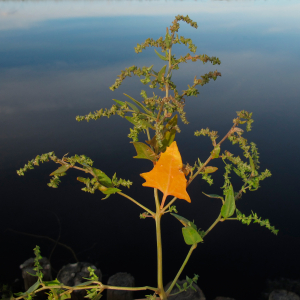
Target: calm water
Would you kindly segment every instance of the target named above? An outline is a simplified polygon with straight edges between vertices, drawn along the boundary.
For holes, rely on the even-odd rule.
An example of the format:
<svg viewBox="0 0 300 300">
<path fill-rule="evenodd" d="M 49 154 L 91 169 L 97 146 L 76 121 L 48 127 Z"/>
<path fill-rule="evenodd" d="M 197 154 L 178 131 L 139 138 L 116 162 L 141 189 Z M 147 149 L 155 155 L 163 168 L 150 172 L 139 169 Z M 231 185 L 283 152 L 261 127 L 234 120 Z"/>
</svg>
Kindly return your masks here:
<svg viewBox="0 0 300 300">
<path fill-rule="evenodd" d="M 156 39 L 163 35 L 177 14 L 187 14 L 200 26 L 197 30 L 183 24 L 178 34 L 191 38 L 198 47 L 197 53 L 220 57 L 222 64 L 216 68 L 222 73 L 222 77 L 200 89 L 200 96 L 187 99 L 186 108 L 189 125 L 181 125 L 182 133 L 176 137 L 184 162 L 192 164 L 199 157 L 204 160 L 211 149 L 209 139 L 193 137 L 193 131 L 208 127 L 224 135 L 230 127 L 236 111 L 243 109 L 254 112 L 254 130 L 244 136 L 257 144 L 261 155 L 261 169 L 269 168 L 274 176 L 265 180 L 257 192 L 247 194 L 238 203 L 238 209 L 247 214 L 254 211 L 280 229 L 278 237 L 255 224 L 248 227 L 234 221 L 218 225 L 197 249 L 183 275 L 200 274 L 199 283 L 208 300 L 220 295 L 242 299 L 258 299 L 268 280 L 283 277 L 294 279 L 299 278 L 300 260 L 298 253 L 300 245 L 299 192 L 299 163 L 300 25 L 299 17 L 300 3 L 296 1 L 62 1 L 0 1 L 0 80 L 1 254 L 1 282 L 11 282 L 20 277 L 19 265 L 31 256 L 35 245 L 40 244 L 44 256 L 49 256 L 54 244 L 45 240 L 12 233 L 8 228 L 28 233 L 47 236 L 56 239 L 61 228 L 60 241 L 72 247 L 82 261 L 89 261 L 97 264 L 104 274 L 104 282 L 111 275 L 119 271 L 128 271 L 136 277 L 136 285 L 155 285 L 156 263 L 155 227 L 152 221 L 139 219 L 140 209 L 118 196 L 111 196 L 108 200 L 100 201 L 101 194 L 91 195 L 80 191 L 81 185 L 76 180 L 77 172 L 63 178 L 59 190 L 48 188 L 49 175 L 56 167 L 50 163 L 30 172 L 24 177 L 18 177 L 15 171 L 38 154 L 53 151 L 60 157 L 67 153 L 85 154 L 93 159 L 96 166 L 111 176 L 117 171 L 117 176 L 135 181 L 128 193 L 150 207 L 154 206 L 151 190 L 140 185 L 145 181 L 138 174 L 151 170 L 151 162 L 132 159 L 135 152 L 127 137 L 130 125 L 127 121 L 118 117 L 83 123 L 76 122 L 75 117 L 113 104 L 112 98 L 126 101 L 124 92 L 140 100 L 139 91 L 146 88 L 135 78 L 128 78 L 115 93 L 108 89 L 122 69 L 134 65 L 141 66 L 154 64 L 156 71 L 163 66 L 151 47 L 141 54 L 135 54 L 133 47 L 150 37 Z M 202 193 L 221 193 L 222 175 L 215 174 L 215 184 L 211 187 L 197 179 L 189 189 L 193 204 L 178 200 L 177 207 L 180 214 L 194 220 L 199 227 L 207 229 L 219 214 L 220 203 L 203 197 Z M 166 284 L 176 273 L 189 249 L 182 240 L 180 223 L 167 216 L 162 222 Z M 187 63 L 173 77 L 180 91 L 195 78 L 217 67 L 203 63 Z M 56 248 L 51 262 L 56 269 L 69 262 L 73 262 L 71 255 L 63 248 Z M 178 45 L 173 52 L 178 56 L 187 54 L 187 48 Z"/>
</svg>

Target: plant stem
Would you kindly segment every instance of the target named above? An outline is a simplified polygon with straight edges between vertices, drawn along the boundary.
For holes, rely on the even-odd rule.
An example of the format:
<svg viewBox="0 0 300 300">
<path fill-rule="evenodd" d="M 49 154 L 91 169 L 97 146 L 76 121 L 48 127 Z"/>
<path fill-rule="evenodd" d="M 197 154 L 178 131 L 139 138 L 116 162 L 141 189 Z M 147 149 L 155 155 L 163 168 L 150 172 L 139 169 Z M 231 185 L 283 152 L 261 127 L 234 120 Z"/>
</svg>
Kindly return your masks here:
<svg viewBox="0 0 300 300">
<path fill-rule="evenodd" d="M 218 217 L 215 221 L 209 228 L 205 233 L 204 236 L 206 236 L 216 225 L 221 219 L 222 215 L 221 217 L 221 212 Z"/>
<path fill-rule="evenodd" d="M 129 196 L 121 192 L 116 192 L 120 195 L 128 199 L 133 202 L 137 205 L 139 206 L 148 212 L 154 217 L 155 215 L 156 214 L 149 209 L 141 204 L 140 203 Z"/>
<path fill-rule="evenodd" d="M 172 283 L 166 292 L 166 295 L 169 296 L 169 295 L 177 281 L 182 272 L 190 257 L 193 251 L 197 246 L 197 244 L 193 244 L 190 249 L 180 269 L 177 274 Z"/>
<path fill-rule="evenodd" d="M 162 251 L 161 232 L 161 228 L 160 224 L 161 218 L 161 212 L 159 211 L 158 210 L 155 216 L 156 227 L 157 247 L 157 282 L 159 291 L 159 295 L 161 299 L 162 300 L 167 299 L 164 289 L 163 284 L 163 274 L 162 255 Z"/>
<path fill-rule="evenodd" d="M 165 212 L 177 199 L 177 197 L 174 197 L 162 210 L 162 212 Z"/>
<path fill-rule="evenodd" d="M 162 214 L 163 214 L 160 208 L 160 206 L 157 187 L 154 189 L 154 193 L 156 208 L 155 221 L 156 225 L 156 229 L 157 247 L 157 278 L 158 288 L 159 292 L 158 293 L 161 299 L 162 300 L 168 299 L 167 298 L 164 290 L 163 283 L 163 274 L 162 255 L 162 251 L 161 230 L 161 225 L 160 223 Z"/>
</svg>

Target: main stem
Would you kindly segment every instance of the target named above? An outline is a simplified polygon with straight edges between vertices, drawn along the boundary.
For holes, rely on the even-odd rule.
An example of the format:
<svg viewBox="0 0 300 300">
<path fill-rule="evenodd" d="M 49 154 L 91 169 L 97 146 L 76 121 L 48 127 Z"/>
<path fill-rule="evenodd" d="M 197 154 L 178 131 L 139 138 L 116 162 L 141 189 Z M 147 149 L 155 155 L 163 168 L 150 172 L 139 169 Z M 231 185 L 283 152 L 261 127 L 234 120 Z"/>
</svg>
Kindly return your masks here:
<svg viewBox="0 0 300 300">
<path fill-rule="evenodd" d="M 159 293 L 161 300 L 165 300 L 168 298 L 167 297 L 164 290 L 163 281 L 163 274 L 162 255 L 162 251 L 161 230 L 161 225 L 160 223 L 162 214 L 163 214 L 160 208 L 160 206 L 157 189 L 155 187 L 154 192 L 156 207 L 156 211 L 155 218 L 156 228 L 157 248 L 157 281 Z"/>
</svg>

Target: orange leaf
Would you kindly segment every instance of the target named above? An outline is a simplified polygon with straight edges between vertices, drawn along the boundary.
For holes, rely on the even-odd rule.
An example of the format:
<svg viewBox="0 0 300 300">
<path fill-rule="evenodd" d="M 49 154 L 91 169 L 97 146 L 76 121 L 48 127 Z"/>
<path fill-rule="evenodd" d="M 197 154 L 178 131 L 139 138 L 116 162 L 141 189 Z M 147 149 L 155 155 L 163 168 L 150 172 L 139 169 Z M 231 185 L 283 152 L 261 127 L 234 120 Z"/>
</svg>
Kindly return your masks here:
<svg viewBox="0 0 300 300">
<path fill-rule="evenodd" d="M 149 172 L 140 174 L 146 181 L 143 186 L 151 187 L 159 189 L 164 194 L 162 199 L 161 208 L 163 208 L 165 200 L 168 195 L 172 195 L 180 199 L 183 199 L 191 203 L 190 197 L 186 191 L 186 183 L 187 181 L 181 169 L 183 167 L 180 153 L 178 149 L 176 141 L 173 141 L 172 143 L 160 157 L 153 169 Z"/>
</svg>

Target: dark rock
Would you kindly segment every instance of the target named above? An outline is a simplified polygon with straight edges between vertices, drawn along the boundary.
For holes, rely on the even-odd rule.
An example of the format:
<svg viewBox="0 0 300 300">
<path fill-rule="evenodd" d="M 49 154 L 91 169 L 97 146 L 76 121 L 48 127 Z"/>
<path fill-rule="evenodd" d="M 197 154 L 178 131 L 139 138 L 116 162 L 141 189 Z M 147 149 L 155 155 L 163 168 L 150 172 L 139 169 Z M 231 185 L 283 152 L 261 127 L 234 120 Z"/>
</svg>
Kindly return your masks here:
<svg viewBox="0 0 300 300">
<path fill-rule="evenodd" d="M 69 264 L 65 266 L 58 272 L 57 279 L 65 285 L 68 286 L 75 286 L 85 281 L 88 281 L 84 278 L 88 278 L 90 273 L 88 270 L 88 266 L 95 270 L 95 274 L 97 275 L 99 279 L 97 280 L 101 281 L 102 279 L 102 274 L 100 270 L 90 263 L 84 262 L 77 262 L 79 263 Z M 71 295 L 71 300 L 85 300 L 86 292 L 85 290 L 75 290 Z"/>
<path fill-rule="evenodd" d="M 108 279 L 107 285 L 114 286 L 129 287 L 133 287 L 135 286 L 135 282 L 134 278 L 131 274 L 123 272 L 119 272 L 112 276 Z M 133 293 L 132 291 L 114 290 L 107 290 L 107 300 L 132 300 L 133 298 Z"/>
<path fill-rule="evenodd" d="M 286 291 L 288 290 L 273 290 L 269 296 L 269 300 L 300 300 L 300 297 L 296 294 L 292 292 Z"/>
<path fill-rule="evenodd" d="M 37 278 L 36 276 L 32 276 L 28 273 L 35 274 L 36 272 L 37 271 L 33 270 L 35 268 L 34 263 L 34 258 L 30 258 L 20 265 L 20 269 L 22 270 L 22 275 L 24 282 L 25 291 L 29 289 L 33 284 L 37 282 Z M 51 270 L 51 266 L 49 260 L 45 257 L 43 257 L 39 262 L 42 268 L 43 278 L 44 281 L 51 281 L 52 279 Z"/>
</svg>

